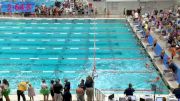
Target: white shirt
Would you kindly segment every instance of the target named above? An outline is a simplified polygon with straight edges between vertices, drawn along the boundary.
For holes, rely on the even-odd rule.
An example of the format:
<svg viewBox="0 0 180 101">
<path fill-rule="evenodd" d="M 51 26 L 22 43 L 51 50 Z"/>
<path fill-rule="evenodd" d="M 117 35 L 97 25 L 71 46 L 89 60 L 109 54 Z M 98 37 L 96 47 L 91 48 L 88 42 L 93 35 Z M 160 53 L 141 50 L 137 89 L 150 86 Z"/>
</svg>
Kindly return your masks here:
<svg viewBox="0 0 180 101">
<path fill-rule="evenodd" d="M 43 89 L 47 88 L 47 84 L 46 83 L 42 83 L 41 86 Z"/>
<path fill-rule="evenodd" d="M 138 12 L 135 12 L 134 16 L 136 17 L 134 18 L 139 18 L 139 16 Z"/>
</svg>

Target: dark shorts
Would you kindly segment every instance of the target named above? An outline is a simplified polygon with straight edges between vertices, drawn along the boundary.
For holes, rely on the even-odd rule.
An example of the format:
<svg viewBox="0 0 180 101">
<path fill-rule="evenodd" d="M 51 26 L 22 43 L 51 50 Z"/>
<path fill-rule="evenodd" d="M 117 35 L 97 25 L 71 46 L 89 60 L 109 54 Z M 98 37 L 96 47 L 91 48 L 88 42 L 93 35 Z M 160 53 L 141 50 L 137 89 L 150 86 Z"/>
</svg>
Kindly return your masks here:
<svg viewBox="0 0 180 101">
<path fill-rule="evenodd" d="M 149 36 L 150 35 L 145 35 L 145 38 L 148 38 Z"/>
<path fill-rule="evenodd" d="M 156 47 L 156 44 L 152 45 L 155 47 Z"/>
<path fill-rule="evenodd" d="M 160 57 L 163 61 L 164 56 L 160 56 Z"/>
<path fill-rule="evenodd" d="M 50 90 L 51 96 L 54 97 L 54 93 L 53 90 Z"/>
</svg>

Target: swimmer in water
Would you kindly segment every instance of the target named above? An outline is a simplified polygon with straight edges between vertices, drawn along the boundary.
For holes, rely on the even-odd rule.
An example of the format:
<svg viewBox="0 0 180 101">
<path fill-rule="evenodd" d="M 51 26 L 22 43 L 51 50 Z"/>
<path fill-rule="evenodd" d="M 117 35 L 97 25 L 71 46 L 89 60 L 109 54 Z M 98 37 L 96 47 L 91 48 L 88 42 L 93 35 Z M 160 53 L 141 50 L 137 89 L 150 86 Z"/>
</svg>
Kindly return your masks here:
<svg viewBox="0 0 180 101">
<path fill-rule="evenodd" d="M 156 78 L 152 80 L 148 80 L 147 82 L 157 83 L 160 79 L 160 77 L 156 77 Z"/>
<path fill-rule="evenodd" d="M 145 66 L 147 68 L 148 72 L 152 73 L 153 71 L 153 70 L 150 65 L 151 64 L 146 63 Z"/>
<path fill-rule="evenodd" d="M 151 66 L 147 63 L 146 62 L 145 67 L 149 69 L 150 67 Z"/>
</svg>

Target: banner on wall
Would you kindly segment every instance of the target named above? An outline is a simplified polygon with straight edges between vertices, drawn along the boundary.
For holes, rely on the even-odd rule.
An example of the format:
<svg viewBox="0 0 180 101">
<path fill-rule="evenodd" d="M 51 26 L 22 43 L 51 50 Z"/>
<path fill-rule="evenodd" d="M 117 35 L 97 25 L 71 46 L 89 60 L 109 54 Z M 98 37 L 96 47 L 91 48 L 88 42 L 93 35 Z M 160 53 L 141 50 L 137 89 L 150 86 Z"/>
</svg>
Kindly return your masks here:
<svg viewBox="0 0 180 101">
<path fill-rule="evenodd" d="M 28 12 L 35 12 L 35 3 L 33 2 L 1 2 L 1 12 L 7 12 L 16 13 L 20 13 L 25 12 L 23 13 Z"/>
</svg>

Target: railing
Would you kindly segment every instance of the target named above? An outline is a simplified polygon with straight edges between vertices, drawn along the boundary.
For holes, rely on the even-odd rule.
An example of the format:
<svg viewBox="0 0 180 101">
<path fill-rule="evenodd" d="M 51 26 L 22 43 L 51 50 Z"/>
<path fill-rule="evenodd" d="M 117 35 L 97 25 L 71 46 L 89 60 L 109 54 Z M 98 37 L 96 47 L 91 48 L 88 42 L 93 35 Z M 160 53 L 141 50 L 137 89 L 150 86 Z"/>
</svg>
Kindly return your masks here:
<svg viewBox="0 0 180 101">
<path fill-rule="evenodd" d="M 23 18 L 109 18 L 113 17 L 114 18 L 125 18 L 125 16 L 118 14 L 108 14 L 110 15 L 104 14 L 90 14 L 84 15 L 86 14 L 82 15 L 84 14 L 73 14 L 75 15 L 71 14 L 64 14 L 56 16 L 57 15 L 51 15 L 53 14 L 49 15 L 37 14 L 26 14 L 20 13 L 22 14 L 18 13 L 1 13 L 0 11 L 0 16 L 2 19 L 2 17 L 4 18 L 8 17 Z"/>
<path fill-rule="evenodd" d="M 99 89 L 96 88 L 94 89 L 95 91 L 94 95 L 95 93 L 95 100 L 98 101 L 105 101 L 106 95 L 102 93 Z"/>
</svg>

